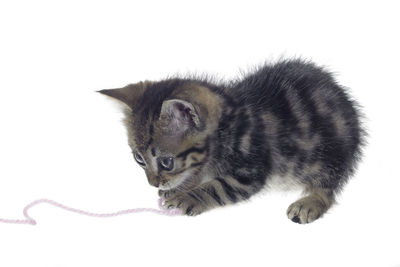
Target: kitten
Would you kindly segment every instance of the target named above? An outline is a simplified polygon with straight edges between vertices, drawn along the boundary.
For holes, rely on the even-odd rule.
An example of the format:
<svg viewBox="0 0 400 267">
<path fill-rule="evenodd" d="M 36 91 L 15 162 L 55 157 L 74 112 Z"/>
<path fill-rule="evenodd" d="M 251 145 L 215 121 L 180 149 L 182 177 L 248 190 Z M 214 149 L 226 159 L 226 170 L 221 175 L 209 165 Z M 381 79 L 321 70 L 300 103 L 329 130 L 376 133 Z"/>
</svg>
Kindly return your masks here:
<svg viewBox="0 0 400 267">
<path fill-rule="evenodd" d="M 302 187 L 306 195 L 289 206 L 287 214 L 292 221 L 303 224 L 312 222 L 325 213 L 334 202 L 335 196 L 353 173 L 360 157 L 364 132 L 360 124 L 360 115 L 355 102 L 350 99 L 344 88 L 338 85 L 329 73 L 312 63 L 301 60 L 282 60 L 276 64 L 264 66 L 240 80 L 227 83 L 214 83 L 204 79 L 172 78 L 156 82 L 145 81 L 119 88 L 98 91 L 125 103 L 125 121 L 129 143 L 135 160 L 145 171 L 150 184 L 159 188 L 159 195 L 165 199 L 164 204 L 166 208 L 178 208 L 186 215 L 196 215 L 212 208 L 246 200 L 277 179 L 271 178 L 278 176 L 278 182 Z"/>
</svg>

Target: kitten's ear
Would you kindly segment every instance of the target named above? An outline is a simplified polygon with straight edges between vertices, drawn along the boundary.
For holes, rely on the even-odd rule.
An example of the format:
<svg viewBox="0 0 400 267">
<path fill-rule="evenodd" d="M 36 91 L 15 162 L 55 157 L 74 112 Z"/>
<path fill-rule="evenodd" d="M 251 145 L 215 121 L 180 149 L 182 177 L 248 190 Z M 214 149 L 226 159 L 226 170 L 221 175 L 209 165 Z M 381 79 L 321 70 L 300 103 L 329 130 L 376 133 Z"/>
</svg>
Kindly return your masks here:
<svg viewBox="0 0 400 267">
<path fill-rule="evenodd" d="M 146 89 L 146 83 L 144 82 L 138 82 L 140 83 L 132 84 L 128 85 L 122 88 L 110 89 L 104 89 L 97 92 L 104 94 L 122 102 L 131 108 L 135 106 L 135 105 L 141 97 Z"/>
<path fill-rule="evenodd" d="M 173 99 L 164 101 L 161 108 L 160 119 L 164 122 L 167 129 L 170 134 L 178 134 L 183 133 L 192 128 L 200 128 L 200 119 L 198 113 L 195 108 L 192 104 L 186 101 L 178 99 Z"/>
</svg>

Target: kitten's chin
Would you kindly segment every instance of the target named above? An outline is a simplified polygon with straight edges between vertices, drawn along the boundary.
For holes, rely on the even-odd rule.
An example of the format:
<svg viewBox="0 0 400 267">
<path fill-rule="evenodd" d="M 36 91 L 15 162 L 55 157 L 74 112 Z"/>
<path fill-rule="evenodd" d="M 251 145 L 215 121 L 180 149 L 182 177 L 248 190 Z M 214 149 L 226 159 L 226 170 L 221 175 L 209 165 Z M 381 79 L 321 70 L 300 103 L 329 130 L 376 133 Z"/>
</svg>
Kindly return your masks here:
<svg viewBox="0 0 400 267">
<path fill-rule="evenodd" d="M 183 172 L 179 177 L 171 181 L 169 181 L 164 184 L 160 184 L 158 188 L 162 190 L 170 190 L 175 188 L 182 184 L 184 181 L 192 175 L 192 173 L 189 169 L 188 171 Z"/>
</svg>

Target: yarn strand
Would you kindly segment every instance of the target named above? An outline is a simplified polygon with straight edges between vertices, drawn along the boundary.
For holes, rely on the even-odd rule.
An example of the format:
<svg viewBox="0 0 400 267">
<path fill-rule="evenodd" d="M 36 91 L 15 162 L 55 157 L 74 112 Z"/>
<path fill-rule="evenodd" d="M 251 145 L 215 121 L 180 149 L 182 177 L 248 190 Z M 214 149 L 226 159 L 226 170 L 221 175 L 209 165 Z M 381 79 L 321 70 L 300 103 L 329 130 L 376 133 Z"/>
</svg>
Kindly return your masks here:
<svg viewBox="0 0 400 267">
<path fill-rule="evenodd" d="M 159 209 L 151 208 L 137 208 L 121 210 L 115 212 L 109 213 L 96 213 L 79 209 L 73 208 L 62 204 L 53 200 L 47 199 L 38 199 L 32 202 L 25 206 L 23 210 L 23 214 L 26 219 L 10 219 L 0 218 L 0 223 L 19 224 L 26 224 L 35 225 L 37 224 L 36 220 L 31 217 L 27 212 L 33 207 L 43 203 L 49 204 L 58 208 L 71 212 L 91 217 L 96 217 L 100 218 L 113 217 L 134 213 L 149 212 L 155 213 L 160 215 L 173 216 L 181 215 L 180 211 L 177 209 L 168 210 L 163 207 L 162 204 L 163 199 L 159 198 L 158 203 Z"/>
</svg>

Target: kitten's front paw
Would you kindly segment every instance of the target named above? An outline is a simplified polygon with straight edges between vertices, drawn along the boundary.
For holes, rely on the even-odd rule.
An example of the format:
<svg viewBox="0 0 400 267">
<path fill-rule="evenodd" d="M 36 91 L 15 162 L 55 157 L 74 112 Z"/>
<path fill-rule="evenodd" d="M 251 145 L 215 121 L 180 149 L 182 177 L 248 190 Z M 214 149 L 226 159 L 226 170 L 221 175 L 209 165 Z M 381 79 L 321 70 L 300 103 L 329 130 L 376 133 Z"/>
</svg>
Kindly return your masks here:
<svg viewBox="0 0 400 267">
<path fill-rule="evenodd" d="M 164 201 L 163 205 L 165 208 L 172 209 L 176 208 L 181 210 L 181 213 L 190 216 L 194 216 L 198 215 L 204 211 L 205 211 L 205 207 L 199 202 L 186 195 L 177 195 L 173 197 Z"/>
<path fill-rule="evenodd" d="M 289 206 L 287 210 L 287 214 L 288 218 L 297 223 L 303 224 L 310 223 L 314 221 L 320 217 L 327 209 L 325 203 L 318 198 L 311 196 L 307 196 L 293 203 Z"/>
<path fill-rule="evenodd" d="M 164 199 L 172 198 L 176 193 L 176 191 L 174 190 L 159 190 L 158 193 L 159 196 Z"/>
</svg>

